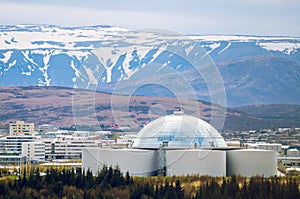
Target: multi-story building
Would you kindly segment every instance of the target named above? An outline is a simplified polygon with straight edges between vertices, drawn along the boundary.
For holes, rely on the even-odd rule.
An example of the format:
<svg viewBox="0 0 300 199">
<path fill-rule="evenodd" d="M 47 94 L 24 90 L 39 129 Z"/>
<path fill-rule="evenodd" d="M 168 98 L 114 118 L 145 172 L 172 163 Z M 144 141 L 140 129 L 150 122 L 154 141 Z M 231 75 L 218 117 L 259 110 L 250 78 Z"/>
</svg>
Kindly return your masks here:
<svg viewBox="0 0 300 199">
<path fill-rule="evenodd" d="M 45 153 L 46 159 L 72 159 L 81 158 L 82 154 L 82 150 L 86 148 L 97 148 L 98 144 L 93 140 L 89 139 L 89 137 L 76 137 L 69 135 L 59 135 L 54 138 L 43 138 L 43 142 L 45 143 Z"/>
<path fill-rule="evenodd" d="M 268 143 L 260 142 L 258 143 L 254 143 L 246 144 L 246 147 L 254 149 L 270 150 L 277 151 L 275 152 L 281 153 L 282 151 L 282 144 L 278 143 Z"/>
<path fill-rule="evenodd" d="M 33 142 L 38 139 L 37 138 L 37 137 L 29 135 L 24 135 L 22 136 L 7 136 L 0 139 L 0 153 L 3 154 L 22 154 L 22 143 L 25 142 Z"/>
<path fill-rule="evenodd" d="M 39 141 L 34 141 L 36 142 L 23 142 L 22 145 L 22 155 L 25 155 L 27 159 L 27 161 L 33 162 L 35 163 L 40 162 L 44 162 L 45 160 L 45 145 L 43 142 Z"/>
<path fill-rule="evenodd" d="M 32 161 L 36 162 L 45 160 L 45 149 L 44 145 L 36 136 L 26 135 L 22 135 L 18 136 L 7 136 L 0 139 L 0 153 L 3 158 L 5 158 L 0 160 L 0 164 L 6 164 L 5 161 L 7 162 L 16 161 L 20 158 L 20 163 L 24 163 L 23 157 L 27 158 L 27 161 Z"/>
<path fill-rule="evenodd" d="M 23 121 L 16 121 L 16 123 L 11 123 L 9 126 L 9 135 L 14 136 L 22 135 L 27 134 L 32 135 L 34 132 L 34 123 L 26 123 Z"/>
</svg>

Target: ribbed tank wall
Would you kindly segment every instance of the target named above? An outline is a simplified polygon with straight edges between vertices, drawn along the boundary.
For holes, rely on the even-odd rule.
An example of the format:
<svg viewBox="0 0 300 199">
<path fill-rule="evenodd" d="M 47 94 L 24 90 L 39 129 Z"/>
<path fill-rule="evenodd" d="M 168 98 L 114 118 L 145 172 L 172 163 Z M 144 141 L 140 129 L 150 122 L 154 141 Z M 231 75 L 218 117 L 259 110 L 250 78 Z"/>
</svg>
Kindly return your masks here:
<svg viewBox="0 0 300 199">
<path fill-rule="evenodd" d="M 167 176 L 178 175 L 190 175 L 197 174 L 201 175 L 222 176 L 226 176 L 226 152 L 224 151 L 211 150 L 191 149 L 185 150 L 166 150 L 167 164 Z"/>
<path fill-rule="evenodd" d="M 128 149 L 85 149 L 83 152 L 83 162 L 82 164 L 84 169 L 86 170 L 90 168 L 95 176 L 100 169 L 105 165 L 109 166 L 111 165 L 114 167 L 119 166 L 124 175 L 128 170 L 131 176 L 146 176 L 157 175 L 159 168 L 158 160 L 159 156 L 158 152 L 153 150 Z"/>
<path fill-rule="evenodd" d="M 276 175 L 277 173 L 277 166 L 276 153 L 275 151 L 267 150 L 249 150 L 244 149 L 240 150 L 235 150 L 227 151 L 227 161 L 226 159 L 227 164 L 226 169 L 227 167 L 227 174 L 228 176 L 233 175 L 240 175 L 249 177 L 252 176 L 258 175 L 262 175 L 266 177 Z"/>
</svg>

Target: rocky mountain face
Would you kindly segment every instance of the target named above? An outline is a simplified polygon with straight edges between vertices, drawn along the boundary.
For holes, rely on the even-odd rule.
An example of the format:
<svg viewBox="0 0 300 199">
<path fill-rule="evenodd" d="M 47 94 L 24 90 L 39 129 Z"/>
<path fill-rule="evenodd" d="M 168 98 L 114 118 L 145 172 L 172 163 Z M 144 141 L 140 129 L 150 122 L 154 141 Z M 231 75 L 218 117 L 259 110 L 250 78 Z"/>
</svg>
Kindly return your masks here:
<svg viewBox="0 0 300 199">
<path fill-rule="evenodd" d="M 25 25 L 7 26 L 1 25 L 0 30 L 0 86 L 56 86 L 104 91 L 113 93 L 172 97 L 188 97 L 195 94 L 196 99 L 217 103 L 211 99 L 211 95 L 218 95 L 218 88 L 224 89 L 225 105 L 232 107 L 244 105 L 263 104 L 300 104 L 300 37 L 273 37 L 230 35 L 184 35 L 175 40 L 174 33 L 161 33 L 156 31 L 140 32 L 134 32 L 121 28 L 110 26 L 72 27 L 74 28 L 45 25 Z M 217 88 L 208 85 L 213 84 L 221 79 L 223 84 Z M 209 66 L 216 66 L 216 71 L 212 70 Z M 191 88 L 189 92 L 183 84 Z M 167 42 L 161 41 L 168 37 Z M 216 76 L 220 76 L 219 80 Z"/>
</svg>

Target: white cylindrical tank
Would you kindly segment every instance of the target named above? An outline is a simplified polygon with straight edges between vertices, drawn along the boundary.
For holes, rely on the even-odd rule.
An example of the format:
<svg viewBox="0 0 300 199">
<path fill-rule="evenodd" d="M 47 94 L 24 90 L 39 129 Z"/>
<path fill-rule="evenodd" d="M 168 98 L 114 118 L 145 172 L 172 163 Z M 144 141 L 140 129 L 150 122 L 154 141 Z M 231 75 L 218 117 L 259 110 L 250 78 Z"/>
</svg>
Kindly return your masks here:
<svg viewBox="0 0 300 199">
<path fill-rule="evenodd" d="M 112 166 L 114 167 L 118 166 L 124 175 L 128 170 L 131 176 L 149 176 L 156 175 L 159 169 L 158 152 L 154 150 L 130 149 L 129 148 L 123 149 L 113 149 L 109 148 L 107 149 L 84 149 L 83 152 L 82 165 L 83 169 L 87 170 L 88 168 L 92 171 L 95 176 L 98 171 L 102 169 L 104 165 L 108 166 Z"/>
<path fill-rule="evenodd" d="M 193 149 L 188 149 L 182 150 L 166 150 L 167 170 L 167 176 L 178 175 L 192 175 L 196 174 L 200 175 L 221 176 L 226 176 L 226 152 L 224 151 L 215 150 Z"/>
<path fill-rule="evenodd" d="M 266 177 L 273 176 L 277 174 L 277 165 L 276 152 L 271 150 L 266 150 L 246 149 L 240 149 L 236 150 L 231 150 L 227 151 L 226 166 L 227 174 L 228 176 L 233 175 L 240 175 L 244 176 L 249 177 L 257 175 L 262 175 Z"/>
</svg>

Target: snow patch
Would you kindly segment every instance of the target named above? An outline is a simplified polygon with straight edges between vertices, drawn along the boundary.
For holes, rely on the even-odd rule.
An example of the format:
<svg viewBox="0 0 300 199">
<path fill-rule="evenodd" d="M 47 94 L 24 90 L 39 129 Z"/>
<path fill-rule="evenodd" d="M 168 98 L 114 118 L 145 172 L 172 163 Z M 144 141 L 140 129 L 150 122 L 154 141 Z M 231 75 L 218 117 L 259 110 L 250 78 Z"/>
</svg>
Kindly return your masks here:
<svg viewBox="0 0 300 199">
<path fill-rule="evenodd" d="M 231 46 L 231 43 L 228 43 L 228 44 L 225 48 L 218 52 L 218 54 L 220 54 L 224 52 L 226 50 Z"/>
<path fill-rule="evenodd" d="M 106 79 L 106 83 L 110 83 L 111 82 L 112 72 L 112 67 L 108 68 L 106 70 L 106 77 L 107 75 Z"/>
<path fill-rule="evenodd" d="M 153 57 L 149 62 L 150 63 L 154 61 L 162 52 L 166 50 L 166 48 L 164 48 L 163 46 L 159 48 L 158 49 L 154 54 Z"/>
<path fill-rule="evenodd" d="M 296 52 L 300 47 L 300 43 L 296 43 L 282 42 L 271 42 L 269 43 L 258 43 L 259 46 L 269 51 L 279 51 L 284 53 L 288 55 L 290 55 Z"/>
<path fill-rule="evenodd" d="M 10 68 L 16 64 L 16 60 L 14 60 L 14 61 L 8 64 L 8 68 L 4 68 L 4 70 L 5 72 L 10 70 Z"/>
<path fill-rule="evenodd" d="M 87 58 L 88 56 L 89 54 L 90 56 L 90 52 L 88 51 L 72 50 L 74 51 L 63 52 L 66 54 L 72 57 L 74 57 L 78 59 L 79 60 L 83 60 Z"/>
<path fill-rule="evenodd" d="M 93 70 L 90 68 L 85 68 L 86 72 L 88 76 L 88 80 L 89 80 L 87 88 L 90 88 L 90 85 L 96 85 L 98 84 L 98 80 L 95 76 Z"/>
<path fill-rule="evenodd" d="M 76 77 L 80 77 L 78 76 L 82 75 L 78 69 L 77 69 L 75 65 L 74 60 L 71 60 L 70 67 L 71 65 L 71 67 L 75 72 Z"/>
<path fill-rule="evenodd" d="M 185 49 L 186 55 L 187 57 L 190 53 L 194 48 L 193 44 L 192 46 L 191 44 L 189 47 Z"/>
<path fill-rule="evenodd" d="M 29 54 L 29 50 L 25 50 L 27 51 L 21 51 L 25 59 L 25 60 L 30 62 L 36 66 L 38 66 L 37 62 L 36 64 L 35 61 L 31 58 L 29 57 L 30 53 Z"/>
<path fill-rule="evenodd" d="M 11 56 L 13 52 L 14 51 L 7 51 L 2 54 L 4 57 L 5 58 L 0 58 L 0 61 L 4 62 L 2 63 L 7 63 L 11 57 Z"/>
<path fill-rule="evenodd" d="M 284 40 L 300 40 L 300 37 L 284 37 L 266 36 L 256 36 L 238 35 L 189 35 L 188 37 L 191 39 L 195 40 L 204 41 L 210 41 L 214 42 L 225 41 L 237 41 L 242 42 L 259 41 L 265 41 Z"/>
<path fill-rule="evenodd" d="M 12 61 L 14 62 L 9 63 L 9 65 L 7 66 L 9 66 L 7 70 L 8 70 L 13 66 L 16 64 L 17 60 Z"/>
<path fill-rule="evenodd" d="M 24 72 L 24 70 L 21 74 L 23 75 L 30 76 L 31 74 L 30 70 L 29 72 Z"/>
<path fill-rule="evenodd" d="M 50 86 L 51 79 L 49 77 L 47 71 L 48 73 L 48 67 L 50 66 L 49 64 L 50 58 L 52 55 L 53 51 L 49 51 L 45 53 L 43 58 L 44 66 L 42 68 L 42 72 L 45 80 L 45 84 L 46 86 Z"/>
<path fill-rule="evenodd" d="M 208 55 L 222 44 L 219 42 L 218 43 L 214 43 L 206 46 L 209 46 L 210 50 L 205 53 L 202 57 L 202 58 Z"/>
<path fill-rule="evenodd" d="M 167 62 L 163 64 L 160 68 L 157 69 L 157 72 L 159 72 L 164 68 L 169 65 L 167 64 L 170 64 L 170 61 L 167 61 Z"/>
</svg>

